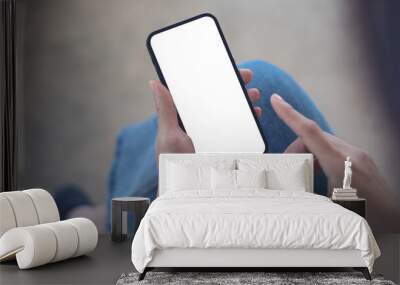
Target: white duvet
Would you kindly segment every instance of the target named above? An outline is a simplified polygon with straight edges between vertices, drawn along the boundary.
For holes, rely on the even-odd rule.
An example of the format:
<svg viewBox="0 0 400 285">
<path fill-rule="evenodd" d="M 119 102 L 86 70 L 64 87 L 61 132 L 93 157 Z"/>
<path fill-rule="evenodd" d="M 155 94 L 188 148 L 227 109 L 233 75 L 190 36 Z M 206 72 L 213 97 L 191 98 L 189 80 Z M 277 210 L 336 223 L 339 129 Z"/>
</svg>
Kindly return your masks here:
<svg viewBox="0 0 400 285">
<path fill-rule="evenodd" d="M 334 203 L 325 197 L 307 192 L 248 189 L 246 190 L 211 193 L 194 191 L 183 191 L 167 193 L 156 199 L 152 204 L 141 222 L 132 244 L 132 261 L 136 269 L 141 273 L 152 258 L 155 249 L 176 248 L 240 248 L 339 249 L 359 249 L 367 267 L 372 272 L 374 260 L 380 255 L 380 251 L 373 236 L 369 226 L 364 218 Z"/>
</svg>

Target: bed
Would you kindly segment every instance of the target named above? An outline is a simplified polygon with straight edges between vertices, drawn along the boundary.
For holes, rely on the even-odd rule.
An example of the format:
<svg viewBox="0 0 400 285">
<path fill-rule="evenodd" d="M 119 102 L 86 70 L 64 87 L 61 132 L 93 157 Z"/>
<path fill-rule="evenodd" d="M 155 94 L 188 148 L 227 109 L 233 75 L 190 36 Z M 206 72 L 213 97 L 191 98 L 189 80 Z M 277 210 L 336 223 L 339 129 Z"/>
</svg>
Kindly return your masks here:
<svg viewBox="0 0 400 285">
<path fill-rule="evenodd" d="M 140 223 L 132 244 L 132 261 L 136 269 L 141 273 L 138 279 L 143 279 L 147 271 L 156 268 L 211 267 L 236 268 L 243 271 L 247 268 L 294 267 L 351 267 L 362 271 L 366 278 L 370 280 L 374 261 L 379 256 L 380 252 L 369 226 L 365 219 L 333 202 L 328 198 L 313 193 L 313 156 L 309 154 L 161 154 L 159 162 L 159 194 Z"/>
</svg>

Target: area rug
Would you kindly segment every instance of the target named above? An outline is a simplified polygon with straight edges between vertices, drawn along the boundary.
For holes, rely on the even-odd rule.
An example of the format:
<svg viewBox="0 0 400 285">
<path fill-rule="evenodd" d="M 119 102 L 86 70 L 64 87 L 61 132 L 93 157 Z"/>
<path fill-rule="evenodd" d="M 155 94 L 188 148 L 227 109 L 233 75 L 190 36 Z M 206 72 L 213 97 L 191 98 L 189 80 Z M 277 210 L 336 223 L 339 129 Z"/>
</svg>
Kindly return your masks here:
<svg viewBox="0 0 400 285">
<path fill-rule="evenodd" d="M 138 282 L 138 273 L 130 273 L 122 274 L 116 284 L 119 285 L 128 285 L 141 284 L 139 285 L 152 284 L 162 285 L 165 284 L 179 285 L 188 284 L 211 284 L 215 285 L 250 284 L 265 284 L 270 285 L 283 284 L 287 285 L 298 284 L 326 284 L 330 285 L 343 284 L 363 284 L 396 285 L 392 281 L 384 280 L 381 275 L 372 275 L 373 281 L 366 280 L 360 272 L 148 272 L 144 280 Z"/>
</svg>

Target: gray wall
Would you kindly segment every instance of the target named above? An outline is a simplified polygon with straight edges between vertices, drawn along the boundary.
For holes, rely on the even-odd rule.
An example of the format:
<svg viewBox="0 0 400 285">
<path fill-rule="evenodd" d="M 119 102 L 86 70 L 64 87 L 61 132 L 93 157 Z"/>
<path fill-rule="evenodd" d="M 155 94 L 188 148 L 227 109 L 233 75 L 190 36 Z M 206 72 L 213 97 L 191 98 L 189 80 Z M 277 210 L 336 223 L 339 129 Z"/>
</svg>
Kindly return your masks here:
<svg viewBox="0 0 400 285">
<path fill-rule="evenodd" d="M 368 43 L 363 39 L 364 28 L 357 15 L 362 1 L 332 0 L 210 1 L 184 1 L 72 0 L 66 1 L 44 0 L 20 1 L 21 9 L 25 11 L 23 22 L 23 51 L 20 64 L 23 71 L 20 92 L 24 107 L 24 130 L 22 146 L 23 154 L 21 162 L 21 186 L 52 188 L 62 183 L 75 182 L 88 191 L 95 201 L 103 201 L 106 188 L 107 176 L 113 156 L 115 135 L 122 126 L 144 119 L 154 111 L 152 97 L 147 86 L 148 80 L 156 77 L 145 47 L 145 38 L 152 30 L 205 11 L 215 14 L 219 19 L 233 53 L 237 61 L 258 58 L 273 62 L 293 75 L 311 96 L 340 136 L 347 141 L 364 149 L 372 155 L 393 186 L 400 182 L 397 176 L 399 172 L 398 153 L 391 127 L 379 102 L 379 90 L 375 84 L 373 68 L 368 51 Z"/>
</svg>

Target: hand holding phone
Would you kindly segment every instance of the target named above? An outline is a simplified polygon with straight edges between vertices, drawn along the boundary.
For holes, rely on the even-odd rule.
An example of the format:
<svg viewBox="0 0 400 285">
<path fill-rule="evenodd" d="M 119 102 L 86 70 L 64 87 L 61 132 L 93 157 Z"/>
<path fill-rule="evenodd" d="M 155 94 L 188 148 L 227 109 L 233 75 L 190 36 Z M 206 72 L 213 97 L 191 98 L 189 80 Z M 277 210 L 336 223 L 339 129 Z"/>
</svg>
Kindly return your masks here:
<svg viewBox="0 0 400 285">
<path fill-rule="evenodd" d="M 194 153 L 194 146 L 192 141 L 188 135 L 179 127 L 177 116 L 177 112 L 170 93 L 159 81 L 153 80 L 148 83 L 153 92 L 156 107 L 157 117 L 157 126 L 158 124 L 156 143 L 156 158 L 158 159 L 160 153 Z M 250 82 L 252 78 L 252 72 L 247 69 L 239 69 L 240 74 L 244 83 L 246 84 Z M 254 103 L 260 98 L 260 94 L 257 88 L 252 88 L 247 90 L 250 100 Z M 260 117 L 262 113 L 262 108 L 255 106 L 254 109 L 258 117 Z"/>
<path fill-rule="evenodd" d="M 175 105 L 179 114 L 178 119 L 182 128 L 191 138 L 195 152 L 250 152 L 261 153 L 266 151 L 267 147 L 262 131 L 244 85 L 219 25 L 215 17 L 209 14 L 203 14 L 151 33 L 147 40 L 148 49 L 162 84 L 169 89 Z"/>
</svg>

